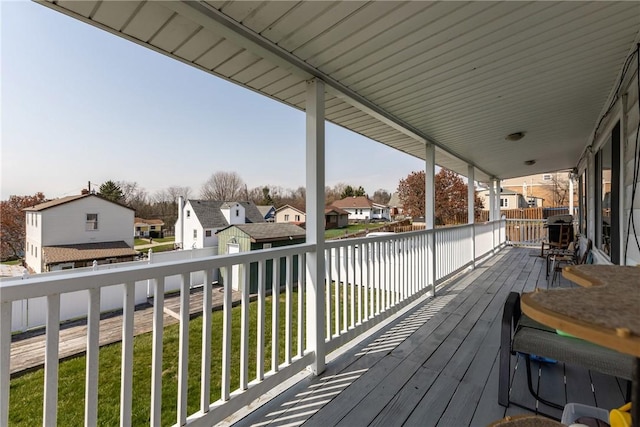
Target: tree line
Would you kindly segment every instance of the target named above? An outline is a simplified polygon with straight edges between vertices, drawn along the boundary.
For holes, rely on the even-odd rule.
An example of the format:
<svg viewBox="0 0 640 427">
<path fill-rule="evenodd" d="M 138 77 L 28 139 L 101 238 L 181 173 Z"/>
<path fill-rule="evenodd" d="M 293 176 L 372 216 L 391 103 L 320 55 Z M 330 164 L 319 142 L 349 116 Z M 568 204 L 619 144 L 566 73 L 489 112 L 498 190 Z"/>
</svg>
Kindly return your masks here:
<svg viewBox="0 0 640 427">
<path fill-rule="evenodd" d="M 197 198 L 208 200 L 241 201 L 250 201 L 258 205 L 271 205 L 277 208 L 288 204 L 300 210 L 305 210 L 306 198 L 306 189 L 302 186 L 293 189 L 270 185 L 265 185 L 249 188 L 237 172 L 218 171 L 212 174 L 202 186 L 198 195 L 189 187 L 172 186 L 151 194 L 135 182 L 108 180 L 99 186 L 98 193 L 105 198 L 134 209 L 136 217 L 147 219 L 161 219 L 169 230 L 173 228 L 178 216 L 178 202 L 180 196 L 186 199 Z M 20 258 L 24 250 L 25 240 L 25 216 L 23 209 L 47 201 L 44 193 L 37 193 L 32 196 L 11 196 L 8 200 L 0 202 L 0 259 Z M 455 218 L 466 215 L 467 205 L 467 186 L 459 175 L 442 168 L 435 178 L 436 224 L 446 224 L 455 223 Z M 415 217 L 424 216 L 425 184 L 424 171 L 410 173 L 405 179 L 400 180 L 397 190 L 405 215 Z M 387 205 L 391 198 L 391 193 L 384 189 L 378 189 L 370 196 L 363 187 L 340 183 L 331 187 L 325 187 L 325 201 L 327 205 L 346 197 L 359 196 L 366 196 L 376 203 Z M 476 211 L 483 209 L 482 200 L 476 195 L 475 206 Z"/>
<path fill-rule="evenodd" d="M 137 217 L 147 219 L 161 219 L 169 230 L 173 228 L 178 216 L 178 202 L 180 196 L 186 199 L 197 198 L 207 200 L 242 201 L 250 201 L 258 205 L 271 205 L 277 208 L 288 204 L 304 211 L 306 200 L 306 188 L 301 186 L 294 189 L 271 185 L 263 185 L 249 189 L 237 172 L 214 172 L 201 187 L 198 195 L 190 187 L 172 186 L 151 194 L 136 182 L 109 180 L 101 184 L 97 190 L 98 194 L 105 198 L 133 209 Z M 26 229 L 24 209 L 50 200 L 43 193 L 39 192 L 34 195 L 21 196 L 13 195 L 9 199 L 0 202 L 0 260 L 15 259 L 23 257 Z M 345 197 L 362 195 L 366 194 L 362 186 L 355 186 L 339 183 L 332 187 L 326 187 L 325 194 L 327 204 Z M 375 202 L 387 204 L 391 196 L 389 192 L 383 189 L 377 189 L 372 197 Z"/>
</svg>

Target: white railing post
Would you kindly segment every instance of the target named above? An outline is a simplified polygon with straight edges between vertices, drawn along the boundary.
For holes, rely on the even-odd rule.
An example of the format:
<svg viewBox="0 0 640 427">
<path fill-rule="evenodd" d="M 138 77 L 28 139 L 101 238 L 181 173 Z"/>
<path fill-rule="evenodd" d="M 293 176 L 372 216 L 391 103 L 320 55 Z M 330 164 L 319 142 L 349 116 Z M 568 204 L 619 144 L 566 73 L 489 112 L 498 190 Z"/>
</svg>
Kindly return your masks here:
<svg viewBox="0 0 640 427">
<path fill-rule="evenodd" d="M 131 426 L 132 407 L 133 361 L 134 316 L 135 300 L 135 286 L 134 282 L 128 282 L 124 284 L 123 307 L 122 341 L 121 348 L 121 378 L 120 407 L 120 426 Z"/>
<path fill-rule="evenodd" d="M 324 372 L 326 351 L 324 338 L 325 324 L 325 318 L 324 309 L 325 305 L 324 282 L 325 276 L 324 261 L 324 208 L 325 174 L 325 132 L 324 101 L 325 97 L 324 82 L 318 79 L 313 79 L 307 82 L 306 99 L 306 217 L 306 242 L 316 245 L 315 250 L 307 254 L 306 264 L 307 268 L 307 321 L 306 326 L 308 348 L 315 353 L 314 361 L 310 368 L 315 375 Z"/>
<path fill-rule="evenodd" d="M 10 383 L 10 360 L 11 338 L 12 308 L 12 301 L 7 302 L 0 301 L 0 426 L 4 427 L 9 425 L 9 405 Z"/>
<path fill-rule="evenodd" d="M 89 296 L 87 322 L 87 339 L 86 362 L 85 397 L 85 426 L 93 426 L 97 425 L 98 382 L 99 358 L 99 336 L 100 314 L 100 298 L 101 290 L 98 288 L 93 288 L 88 291 Z"/>
<path fill-rule="evenodd" d="M 468 223 L 471 227 L 470 247 L 471 249 L 471 260 L 473 268 L 475 269 L 475 254 L 476 250 L 475 245 L 475 178 L 475 169 L 473 165 L 468 165 L 468 172 L 467 176 L 468 180 Z"/>
<path fill-rule="evenodd" d="M 189 358 L 189 334 L 190 312 L 190 274 L 181 274 L 180 283 L 180 305 L 179 342 L 178 367 L 178 391 L 177 414 L 177 424 L 181 426 L 186 423 L 187 411 L 188 370 Z M 225 284 L 225 288 L 231 286 L 231 283 Z"/>
<path fill-rule="evenodd" d="M 59 354 L 60 303 L 60 294 L 47 295 L 46 345 L 44 376 L 45 376 L 44 393 L 43 426 L 52 426 L 57 425 L 58 382 Z"/>
<path fill-rule="evenodd" d="M 435 296 L 436 282 L 436 244 L 434 228 L 435 226 L 435 145 L 431 143 L 426 143 L 425 170 L 425 226 L 426 230 L 431 232 L 428 235 L 428 248 L 427 252 L 428 262 L 429 285 L 431 285 L 431 289 L 430 296 Z"/>
<path fill-rule="evenodd" d="M 159 277 L 154 280 L 153 319 L 152 342 L 152 360 L 151 397 L 150 420 L 150 425 L 161 425 L 162 389 L 162 361 L 163 349 L 164 309 L 165 277 Z M 207 329 L 203 325 L 203 332 Z"/>
</svg>

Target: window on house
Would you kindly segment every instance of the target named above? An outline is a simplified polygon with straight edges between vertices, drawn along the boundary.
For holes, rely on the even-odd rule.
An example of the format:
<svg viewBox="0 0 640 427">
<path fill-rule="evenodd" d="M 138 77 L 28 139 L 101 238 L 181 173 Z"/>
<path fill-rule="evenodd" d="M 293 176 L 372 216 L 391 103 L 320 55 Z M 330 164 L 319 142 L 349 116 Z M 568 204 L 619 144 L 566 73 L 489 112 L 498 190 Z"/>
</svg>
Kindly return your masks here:
<svg viewBox="0 0 640 427">
<path fill-rule="evenodd" d="M 298 221 L 296 222 L 300 221 L 300 215 L 295 215 L 295 221 Z"/>
<path fill-rule="evenodd" d="M 272 247 L 272 243 L 264 243 L 263 245 L 263 249 L 273 248 Z"/>
<path fill-rule="evenodd" d="M 150 226 L 151 231 L 152 230 L 155 230 L 156 228 L 156 226 Z"/>
<path fill-rule="evenodd" d="M 205 230 L 205 237 L 211 237 L 212 235 L 212 231 L 210 230 Z"/>
<path fill-rule="evenodd" d="M 239 217 L 239 209 L 236 209 L 235 213 L 236 217 Z"/>
<path fill-rule="evenodd" d="M 35 253 L 34 254 L 36 259 L 38 256 L 38 250 L 36 246 L 34 250 Z"/>
<path fill-rule="evenodd" d="M 506 198 L 500 198 L 500 207 L 505 207 L 505 208 L 509 206 L 508 203 L 508 199 Z"/>
<path fill-rule="evenodd" d="M 92 213 L 90 214 L 86 214 L 86 231 L 93 231 L 98 230 L 98 214 L 96 213 Z"/>
<path fill-rule="evenodd" d="M 289 215 L 287 214 L 284 215 L 284 220 L 287 221 L 289 221 Z"/>
<path fill-rule="evenodd" d="M 595 246 L 610 256 L 611 263 L 618 264 L 620 260 L 619 245 L 620 216 L 619 207 L 620 193 L 619 189 L 620 175 L 620 123 L 614 127 L 610 138 L 596 154 L 595 200 L 596 204 L 596 233 Z"/>
<path fill-rule="evenodd" d="M 197 237 L 197 229 L 193 229 L 193 238 L 196 239 Z"/>
<path fill-rule="evenodd" d="M 189 218 L 190 218 L 190 210 L 187 210 L 186 213 L 186 217 Z"/>
<path fill-rule="evenodd" d="M 545 174 L 542 176 L 542 180 L 545 181 L 551 181 L 552 179 L 552 175 L 550 174 Z"/>
</svg>

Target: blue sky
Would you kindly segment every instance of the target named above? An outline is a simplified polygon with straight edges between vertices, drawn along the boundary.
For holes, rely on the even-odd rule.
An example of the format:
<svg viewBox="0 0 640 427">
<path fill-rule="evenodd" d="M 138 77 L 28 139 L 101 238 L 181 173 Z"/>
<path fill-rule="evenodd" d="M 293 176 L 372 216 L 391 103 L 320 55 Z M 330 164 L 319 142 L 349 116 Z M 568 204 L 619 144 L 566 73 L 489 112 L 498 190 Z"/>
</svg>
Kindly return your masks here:
<svg viewBox="0 0 640 427">
<path fill-rule="evenodd" d="M 30 195 L 40 191 L 50 198 L 78 193 L 89 181 L 98 185 L 108 180 L 136 182 L 150 194 L 172 186 L 190 186 L 197 197 L 204 182 L 216 171 L 236 171 L 250 188 L 261 185 L 273 185 L 291 189 L 304 185 L 304 113 L 32 2 L 0 0 L 1 56 L 1 147 L 0 199 L 5 200 L 11 195 Z M 423 168 L 424 162 L 328 123 L 326 133 L 326 184 L 332 186 L 340 182 L 363 187 L 371 195 L 378 187 L 394 192 L 399 181 L 413 171 Z"/>
</svg>

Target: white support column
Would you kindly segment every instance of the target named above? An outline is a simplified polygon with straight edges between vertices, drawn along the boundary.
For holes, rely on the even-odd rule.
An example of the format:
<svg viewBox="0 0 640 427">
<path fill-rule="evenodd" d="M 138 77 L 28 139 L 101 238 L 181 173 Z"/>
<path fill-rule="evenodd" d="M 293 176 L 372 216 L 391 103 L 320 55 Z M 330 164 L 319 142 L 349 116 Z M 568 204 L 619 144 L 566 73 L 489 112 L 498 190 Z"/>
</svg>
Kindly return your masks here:
<svg viewBox="0 0 640 427">
<path fill-rule="evenodd" d="M 595 166 L 596 168 L 595 155 L 590 148 L 587 153 L 587 216 L 588 214 L 587 223 L 587 236 L 592 239 L 595 247 L 597 239 L 596 232 L 596 213 L 595 194 L 596 182 L 595 184 L 596 175 Z"/>
<path fill-rule="evenodd" d="M 472 264 L 475 269 L 475 226 L 474 224 L 475 218 L 475 175 L 475 169 L 473 165 L 468 165 L 467 181 L 468 189 L 468 222 L 471 226 L 471 240 L 470 238 Z"/>
<path fill-rule="evenodd" d="M 569 175 L 569 214 L 574 215 L 574 180 L 573 175 L 571 172 Z"/>
<path fill-rule="evenodd" d="M 494 192 L 495 201 L 494 202 L 494 220 L 497 220 L 496 221 L 500 219 L 500 205 L 501 195 L 500 180 L 494 177 L 493 181 L 493 185 L 495 189 Z"/>
<path fill-rule="evenodd" d="M 496 202 L 495 195 L 495 182 L 493 178 L 490 180 L 489 193 L 489 221 L 491 221 L 495 220 L 495 206 Z"/>
<path fill-rule="evenodd" d="M 436 274 L 436 258 L 435 223 L 435 145 L 427 143 L 426 147 L 425 166 L 425 224 L 426 230 L 432 230 L 428 237 L 427 253 L 428 277 L 429 285 L 433 287 L 429 293 L 431 296 L 435 296 Z"/>
<path fill-rule="evenodd" d="M 325 96 L 324 81 L 314 79 L 307 82 L 306 101 L 306 243 L 316 244 L 316 250 L 308 254 L 306 259 L 307 275 L 306 285 L 307 297 L 307 342 L 308 350 L 315 352 L 314 363 L 309 367 L 316 376 L 325 370 L 325 358 L 326 354 L 324 338 L 325 324 L 325 282 L 324 234 L 325 168 L 325 131 L 324 102 Z"/>
</svg>

